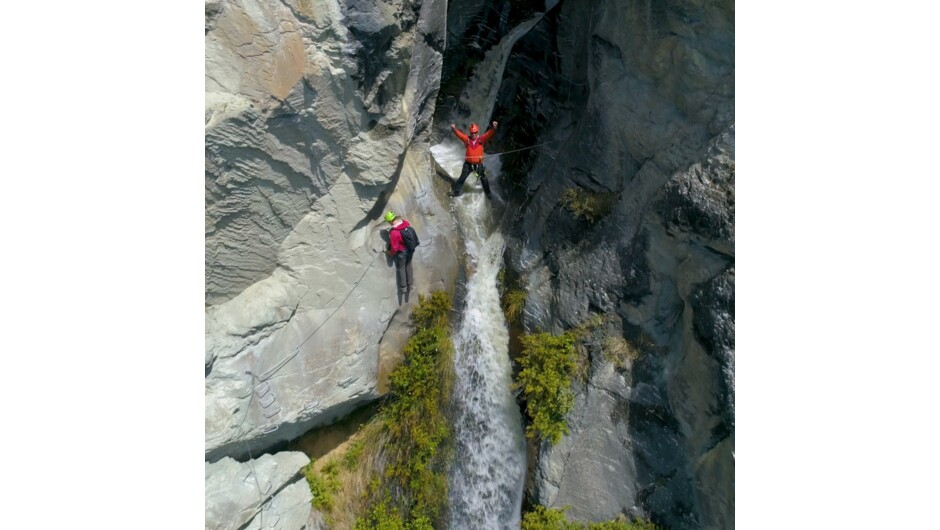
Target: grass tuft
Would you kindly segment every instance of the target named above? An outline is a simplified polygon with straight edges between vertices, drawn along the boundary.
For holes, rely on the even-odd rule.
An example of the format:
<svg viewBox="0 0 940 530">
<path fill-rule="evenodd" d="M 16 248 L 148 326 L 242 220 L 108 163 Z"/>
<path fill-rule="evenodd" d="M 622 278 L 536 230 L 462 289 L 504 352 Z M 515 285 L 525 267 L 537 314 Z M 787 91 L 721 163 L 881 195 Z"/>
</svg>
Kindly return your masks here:
<svg viewBox="0 0 940 530">
<path fill-rule="evenodd" d="M 570 212 L 577 219 L 583 219 L 592 225 L 605 216 L 610 212 L 618 197 L 618 193 L 595 193 L 579 188 L 568 188 L 561 194 L 560 204 Z"/>
<path fill-rule="evenodd" d="M 504 297 L 503 308 L 507 321 L 511 324 L 520 324 L 527 297 L 527 293 L 523 290 L 519 289 L 512 289 L 507 292 Z"/>
<path fill-rule="evenodd" d="M 612 521 L 597 522 L 593 523 L 569 522 L 565 516 L 566 507 L 562 509 L 547 508 L 537 504 L 532 510 L 524 514 L 520 530 L 659 530 L 653 523 L 640 519 L 631 521 L 622 515 Z"/>
</svg>

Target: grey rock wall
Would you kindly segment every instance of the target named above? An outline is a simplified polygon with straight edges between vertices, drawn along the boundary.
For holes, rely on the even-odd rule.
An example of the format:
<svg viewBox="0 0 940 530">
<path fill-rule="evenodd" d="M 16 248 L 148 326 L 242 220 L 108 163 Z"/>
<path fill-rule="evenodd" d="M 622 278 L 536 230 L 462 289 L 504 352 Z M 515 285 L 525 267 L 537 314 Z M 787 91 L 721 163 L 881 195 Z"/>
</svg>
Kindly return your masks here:
<svg viewBox="0 0 940 530">
<path fill-rule="evenodd" d="M 495 140 L 503 149 L 553 143 L 503 160 L 503 189 L 511 195 L 519 213 L 510 225 L 510 262 L 523 277 L 528 294 L 523 321 L 526 329 L 568 330 L 595 314 L 608 314 L 621 324 L 612 333 L 638 345 L 642 355 L 625 366 L 615 366 L 603 355 L 603 341 L 593 345 L 588 381 L 577 385 L 575 407 L 568 419 L 573 432 L 554 447 L 541 447 L 526 490 L 531 501 L 551 506 L 570 506 L 569 517 L 581 520 L 610 520 L 620 513 L 649 517 L 666 528 L 734 528 L 734 5 L 725 1 L 599 1 L 565 0 L 521 41 L 509 65 L 495 114 L 505 123 L 525 124 L 506 128 Z M 568 190 L 599 199 L 596 220 L 580 216 L 562 199 Z"/>
<path fill-rule="evenodd" d="M 734 3 L 728 0 L 562 0 L 517 43 L 498 88 L 493 118 L 501 121 L 493 149 L 540 147 L 500 158 L 502 190 L 516 213 L 507 227 L 509 261 L 524 279 L 528 294 L 523 325 L 528 329 L 568 330 L 597 312 L 616 316 L 613 333 L 640 346 L 641 357 L 622 366 L 608 361 L 601 339 L 589 345 L 589 374 L 578 386 L 571 434 L 554 447 L 541 447 L 527 490 L 530 500 L 552 506 L 571 506 L 570 517 L 601 521 L 622 513 L 649 516 L 666 528 L 734 528 Z M 504 2 L 422 0 L 207 0 L 206 5 L 206 341 L 206 460 L 221 463 L 255 454 L 345 414 L 384 393 L 383 380 L 407 339 L 409 300 L 396 297 L 393 264 L 382 254 L 381 214 L 389 208 L 403 214 L 418 230 L 423 244 L 414 260 L 419 292 L 453 287 L 458 261 L 457 229 L 447 208 L 446 185 L 434 173 L 428 147 L 442 73 L 451 87 L 440 116 L 464 115 L 466 77 L 488 46 L 513 30 L 512 17 L 530 18 L 532 6 L 516 13 Z M 604 198 L 603 211 L 595 221 L 577 217 L 561 199 L 568 189 Z M 466 48 L 450 55 L 468 66 L 442 66 L 445 43 Z M 322 524 L 313 513 L 305 524 L 316 528 Z"/>
<path fill-rule="evenodd" d="M 446 3 L 442 0 L 345 1 L 323 0 L 219 0 L 206 3 L 206 377 L 205 452 L 209 462 L 228 456 L 243 458 L 337 418 L 381 395 L 385 373 L 408 336 L 408 311 L 420 292 L 452 287 L 456 269 L 456 230 L 445 207 L 444 189 L 432 169 L 428 149 L 428 132 L 440 80 Z M 417 290 L 404 299 L 396 295 L 393 264 L 384 254 L 381 215 L 391 208 L 414 224 L 423 243 L 414 261 Z"/>
<path fill-rule="evenodd" d="M 301 452 L 286 452 L 273 455 L 264 455 L 248 462 L 240 463 L 228 457 L 217 462 L 205 464 L 205 499 L 206 505 L 205 526 L 206 530 L 230 530 L 271 528 L 283 530 L 299 530 L 306 526 L 312 510 L 312 494 L 301 470 L 311 461 Z"/>
</svg>

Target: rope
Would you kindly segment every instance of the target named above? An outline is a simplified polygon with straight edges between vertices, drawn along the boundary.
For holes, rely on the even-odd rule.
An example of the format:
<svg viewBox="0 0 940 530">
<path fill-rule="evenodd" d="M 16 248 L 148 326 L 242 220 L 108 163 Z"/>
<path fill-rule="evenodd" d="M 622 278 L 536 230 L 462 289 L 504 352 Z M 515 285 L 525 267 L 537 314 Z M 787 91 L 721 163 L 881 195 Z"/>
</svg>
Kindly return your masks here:
<svg viewBox="0 0 940 530">
<path fill-rule="evenodd" d="M 263 510 L 264 498 L 257 477 L 255 470 L 252 463 L 253 458 L 251 454 L 250 445 L 248 449 L 249 455 L 249 459 L 248 463 L 251 471 L 259 498 L 259 506 L 258 515 L 260 516 L 259 523 L 259 529 L 263 529 Z M 270 483 L 269 488 L 270 490 Z"/>
<path fill-rule="evenodd" d="M 241 436 L 241 427 L 247 418 L 255 394 L 254 389 L 257 384 L 268 379 L 285 365 L 294 357 L 299 353 L 301 347 L 329 321 L 332 317 L 345 303 L 364 277 L 366 273 L 370 270 L 379 254 L 377 251 L 364 272 L 329 316 L 312 332 L 287 356 L 265 372 L 261 376 L 257 376 L 250 370 L 244 370 L 252 379 L 251 387 L 247 396 L 236 396 L 242 399 L 249 398 L 249 401 L 245 408 L 245 413 L 240 421 L 231 428 L 236 430 L 236 437 Z"/>
<path fill-rule="evenodd" d="M 276 364 L 276 365 L 257 377 L 259 382 L 263 382 L 270 378 L 275 373 L 283 367 L 288 362 L 299 353 L 301 347 L 328 322 L 345 303 L 364 277 L 366 273 L 370 270 L 375 260 L 379 254 L 376 252 L 368 266 L 360 277 L 353 285 L 342 300 L 328 317 L 312 332 L 287 356 Z M 253 378 L 256 377 L 249 371 Z"/>
<path fill-rule="evenodd" d="M 496 156 L 532 149 L 560 141 L 558 140 L 554 140 L 547 142 L 528 147 L 508 151 L 493 153 L 485 153 L 485 156 Z"/>
<path fill-rule="evenodd" d="M 252 378 L 252 388 L 248 394 L 249 401 L 246 407 L 245 414 L 242 419 L 234 428 L 240 431 L 242 425 L 246 419 L 254 398 L 254 394 L 255 380 L 262 382 L 269 378 L 281 368 L 298 353 L 301 347 L 329 321 L 339 308 L 343 306 L 349 297 L 363 279 L 366 273 L 370 270 L 379 254 L 377 251 L 363 273 L 330 315 L 311 333 L 286 357 L 259 377 L 254 375 L 250 370 L 245 370 Z M 263 517 L 265 500 L 258 481 L 256 472 L 252 463 L 253 457 L 249 444 L 248 448 L 249 460 L 248 462 L 259 498 L 259 506 L 257 514 L 259 515 L 259 528 L 264 528 Z"/>
</svg>

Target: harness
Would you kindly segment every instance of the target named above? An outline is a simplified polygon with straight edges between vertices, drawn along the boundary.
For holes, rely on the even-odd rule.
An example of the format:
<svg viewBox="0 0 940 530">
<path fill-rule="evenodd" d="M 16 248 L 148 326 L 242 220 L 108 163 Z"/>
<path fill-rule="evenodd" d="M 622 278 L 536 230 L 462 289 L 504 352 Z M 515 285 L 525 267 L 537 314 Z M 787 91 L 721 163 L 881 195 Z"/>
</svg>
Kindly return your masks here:
<svg viewBox="0 0 940 530">
<path fill-rule="evenodd" d="M 467 149 L 474 148 L 478 146 L 482 146 L 481 137 L 477 135 L 477 138 L 471 140 L 468 136 L 467 143 Z M 481 162 L 465 162 L 470 164 L 474 171 L 475 171 L 479 174 L 477 170 L 478 166 L 482 165 L 482 159 L 484 155 L 480 154 Z"/>
</svg>

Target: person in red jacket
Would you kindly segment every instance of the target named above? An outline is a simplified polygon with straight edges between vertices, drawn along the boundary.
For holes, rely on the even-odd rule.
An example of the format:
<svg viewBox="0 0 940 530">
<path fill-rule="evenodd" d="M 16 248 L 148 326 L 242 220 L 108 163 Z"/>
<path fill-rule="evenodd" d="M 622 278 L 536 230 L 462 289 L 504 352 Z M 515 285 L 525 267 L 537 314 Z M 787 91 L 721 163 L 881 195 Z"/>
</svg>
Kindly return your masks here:
<svg viewBox="0 0 940 530">
<path fill-rule="evenodd" d="M 461 194 L 463 184 L 471 172 L 476 172 L 480 178 L 486 197 L 490 198 L 491 194 L 483 163 L 484 157 L 483 144 L 490 139 L 495 133 L 498 123 L 493 120 L 492 127 L 481 136 L 477 136 L 479 128 L 475 122 L 468 127 L 469 135 L 464 134 L 453 123 L 449 125 L 454 133 L 466 146 L 465 161 L 459 178 L 452 188 L 452 196 L 457 197 Z"/>
<path fill-rule="evenodd" d="M 390 244 L 387 254 L 393 257 L 396 267 L 397 285 L 400 293 L 404 294 L 411 290 L 413 286 L 413 275 L 412 260 L 414 251 L 410 251 L 405 244 L 402 235 L 402 230 L 410 226 L 407 220 L 397 216 L 394 212 L 388 211 L 384 217 L 385 221 L 392 225 L 389 231 L 389 240 Z"/>
</svg>

